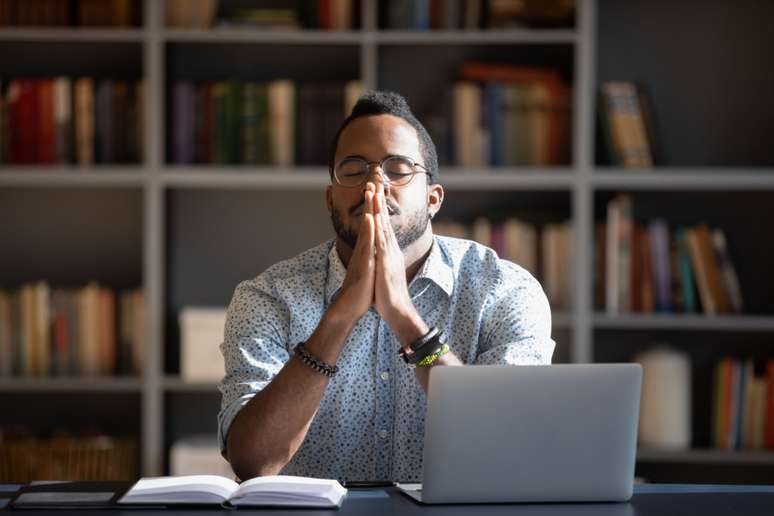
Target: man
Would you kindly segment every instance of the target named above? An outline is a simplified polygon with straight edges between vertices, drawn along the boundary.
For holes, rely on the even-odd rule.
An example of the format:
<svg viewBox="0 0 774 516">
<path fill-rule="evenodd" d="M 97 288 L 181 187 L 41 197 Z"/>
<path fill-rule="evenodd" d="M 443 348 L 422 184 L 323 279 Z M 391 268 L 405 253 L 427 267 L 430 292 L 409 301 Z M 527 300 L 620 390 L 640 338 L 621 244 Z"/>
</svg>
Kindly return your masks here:
<svg viewBox="0 0 774 516">
<path fill-rule="evenodd" d="M 329 160 L 331 183 L 326 190 L 326 201 L 337 237 L 276 266 L 237 287 L 229 307 L 222 350 L 227 374 L 221 384 L 222 408 L 218 418 L 221 450 L 241 479 L 278 473 L 350 480 L 420 481 L 428 373 L 432 367 L 468 364 L 549 364 L 554 347 L 548 302 L 538 282 L 521 267 L 498 258 L 494 251 L 470 241 L 433 236 L 431 220 L 441 207 L 445 194 L 439 182 L 434 144 L 403 98 L 394 93 L 372 92 L 362 96 L 334 139 Z"/>
</svg>

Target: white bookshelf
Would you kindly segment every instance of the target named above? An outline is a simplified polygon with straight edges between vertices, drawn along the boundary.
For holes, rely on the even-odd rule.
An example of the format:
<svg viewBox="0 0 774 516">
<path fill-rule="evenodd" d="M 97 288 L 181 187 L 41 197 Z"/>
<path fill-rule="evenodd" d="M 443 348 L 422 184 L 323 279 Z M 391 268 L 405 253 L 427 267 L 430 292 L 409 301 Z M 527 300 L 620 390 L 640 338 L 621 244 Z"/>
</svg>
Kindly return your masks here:
<svg viewBox="0 0 774 516">
<path fill-rule="evenodd" d="M 419 32 L 376 29 L 376 0 L 363 0 L 361 31 L 268 31 L 216 28 L 209 30 L 168 29 L 163 26 L 163 1 L 144 0 L 144 24 L 137 29 L 0 28 L 0 53 L 4 45 L 78 43 L 133 45 L 141 46 L 142 74 L 146 84 L 145 112 L 146 116 L 145 160 L 137 166 L 55 167 L 0 167 L 0 189 L 130 189 L 142 192 L 142 283 L 146 298 L 146 365 L 143 378 L 89 379 L 0 379 L 0 392 L 36 392 L 53 397 L 58 392 L 136 392 L 141 398 L 142 475 L 162 474 L 167 431 L 170 395 L 217 397 L 214 383 L 187 383 L 165 372 L 165 351 L 168 346 L 172 269 L 180 263 L 170 263 L 169 241 L 177 236 L 171 214 L 180 196 L 225 191 L 241 195 L 255 193 L 312 198 L 330 182 L 325 166 L 288 168 L 227 166 L 177 166 L 166 163 L 166 93 L 169 81 L 170 47 L 201 48 L 230 46 L 234 56 L 265 46 L 279 53 L 286 47 L 305 47 L 310 55 L 337 46 L 356 48 L 359 79 L 369 88 L 381 86 L 378 79 L 381 55 L 385 49 L 407 50 L 431 47 L 571 47 L 573 84 L 573 161 L 567 167 L 499 169 L 441 168 L 441 182 L 448 191 L 483 195 L 491 191 L 517 198 L 555 194 L 568 200 L 560 208 L 573 222 L 576 238 L 572 264 L 577 282 L 571 311 L 553 313 L 553 326 L 570 362 L 587 363 L 595 359 L 595 332 L 723 331 L 721 332 L 774 332 L 774 316 L 752 315 L 709 317 L 698 315 L 609 315 L 593 311 L 593 244 L 596 198 L 618 191 L 647 192 L 774 192 L 774 167 L 659 167 L 642 172 L 599 166 L 595 161 L 595 85 L 597 81 L 597 1 L 578 0 L 575 28 L 571 30 L 454 31 Z M 683 452 L 639 451 L 639 461 L 678 463 L 696 462 L 773 463 L 772 454 L 753 452 L 732 454 L 713 450 L 694 450 Z"/>
</svg>

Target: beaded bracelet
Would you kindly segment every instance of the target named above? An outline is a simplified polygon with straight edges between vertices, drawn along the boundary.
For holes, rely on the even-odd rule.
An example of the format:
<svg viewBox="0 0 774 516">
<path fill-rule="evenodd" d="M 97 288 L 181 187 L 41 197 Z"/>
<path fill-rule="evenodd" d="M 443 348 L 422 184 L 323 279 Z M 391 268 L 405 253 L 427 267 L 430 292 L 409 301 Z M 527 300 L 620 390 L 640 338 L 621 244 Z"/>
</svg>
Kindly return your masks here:
<svg viewBox="0 0 774 516">
<path fill-rule="evenodd" d="M 447 343 L 443 343 L 440 347 L 424 358 L 416 363 L 416 367 L 428 367 L 435 363 L 440 357 L 451 351 Z"/>
<path fill-rule="evenodd" d="M 319 373 L 329 378 L 333 377 L 338 371 L 338 366 L 334 365 L 329 365 L 315 357 L 308 351 L 303 343 L 299 343 L 295 349 L 295 355 L 304 363 Z"/>
</svg>

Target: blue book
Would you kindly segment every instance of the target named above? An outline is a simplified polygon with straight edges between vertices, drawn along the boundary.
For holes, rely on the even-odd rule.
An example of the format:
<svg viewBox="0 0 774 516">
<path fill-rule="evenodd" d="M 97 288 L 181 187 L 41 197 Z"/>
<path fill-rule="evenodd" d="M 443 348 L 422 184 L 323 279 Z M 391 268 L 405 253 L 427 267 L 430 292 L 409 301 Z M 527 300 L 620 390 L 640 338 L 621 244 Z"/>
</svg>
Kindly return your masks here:
<svg viewBox="0 0 774 516">
<path fill-rule="evenodd" d="M 428 30 L 430 27 L 430 0 L 414 0 L 414 22 L 413 27 L 417 30 Z"/>
<path fill-rule="evenodd" d="M 687 232 L 685 228 L 680 228 L 677 233 L 678 245 L 678 256 L 680 280 L 682 291 L 684 312 L 688 313 L 696 313 L 698 309 L 694 279 L 687 239 Z"/>
<path fill-rule="evenodd" d="M 503 86 L 489 81 L 484 88 L 485 119 L 489 134 L 489 143 L 490 147 L 489 158 L 489 166 L 503 166 L 505 163 L 504 155 L 503 128 Z"/>
</svg>

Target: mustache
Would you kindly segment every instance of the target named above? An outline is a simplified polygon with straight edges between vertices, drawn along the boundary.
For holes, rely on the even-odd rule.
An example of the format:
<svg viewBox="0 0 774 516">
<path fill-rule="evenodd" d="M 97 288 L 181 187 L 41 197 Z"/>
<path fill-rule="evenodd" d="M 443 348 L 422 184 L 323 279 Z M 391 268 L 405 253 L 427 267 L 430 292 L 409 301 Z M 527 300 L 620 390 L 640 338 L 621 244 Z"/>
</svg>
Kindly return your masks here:
<svg viewBox="0 0 774 516">
<path fill-rule="evenodd" d="M 390 199 L 385 197 L 385 201 L 389 212 L 398 215 L 402 212 L 400 208 L 395 202 Z M 362 200 L 357 204 L 349 209 L 349 214 L 352 215 L 357 211 L 361 209 L 364 205 L 365 200 Z"/>
</svg>

